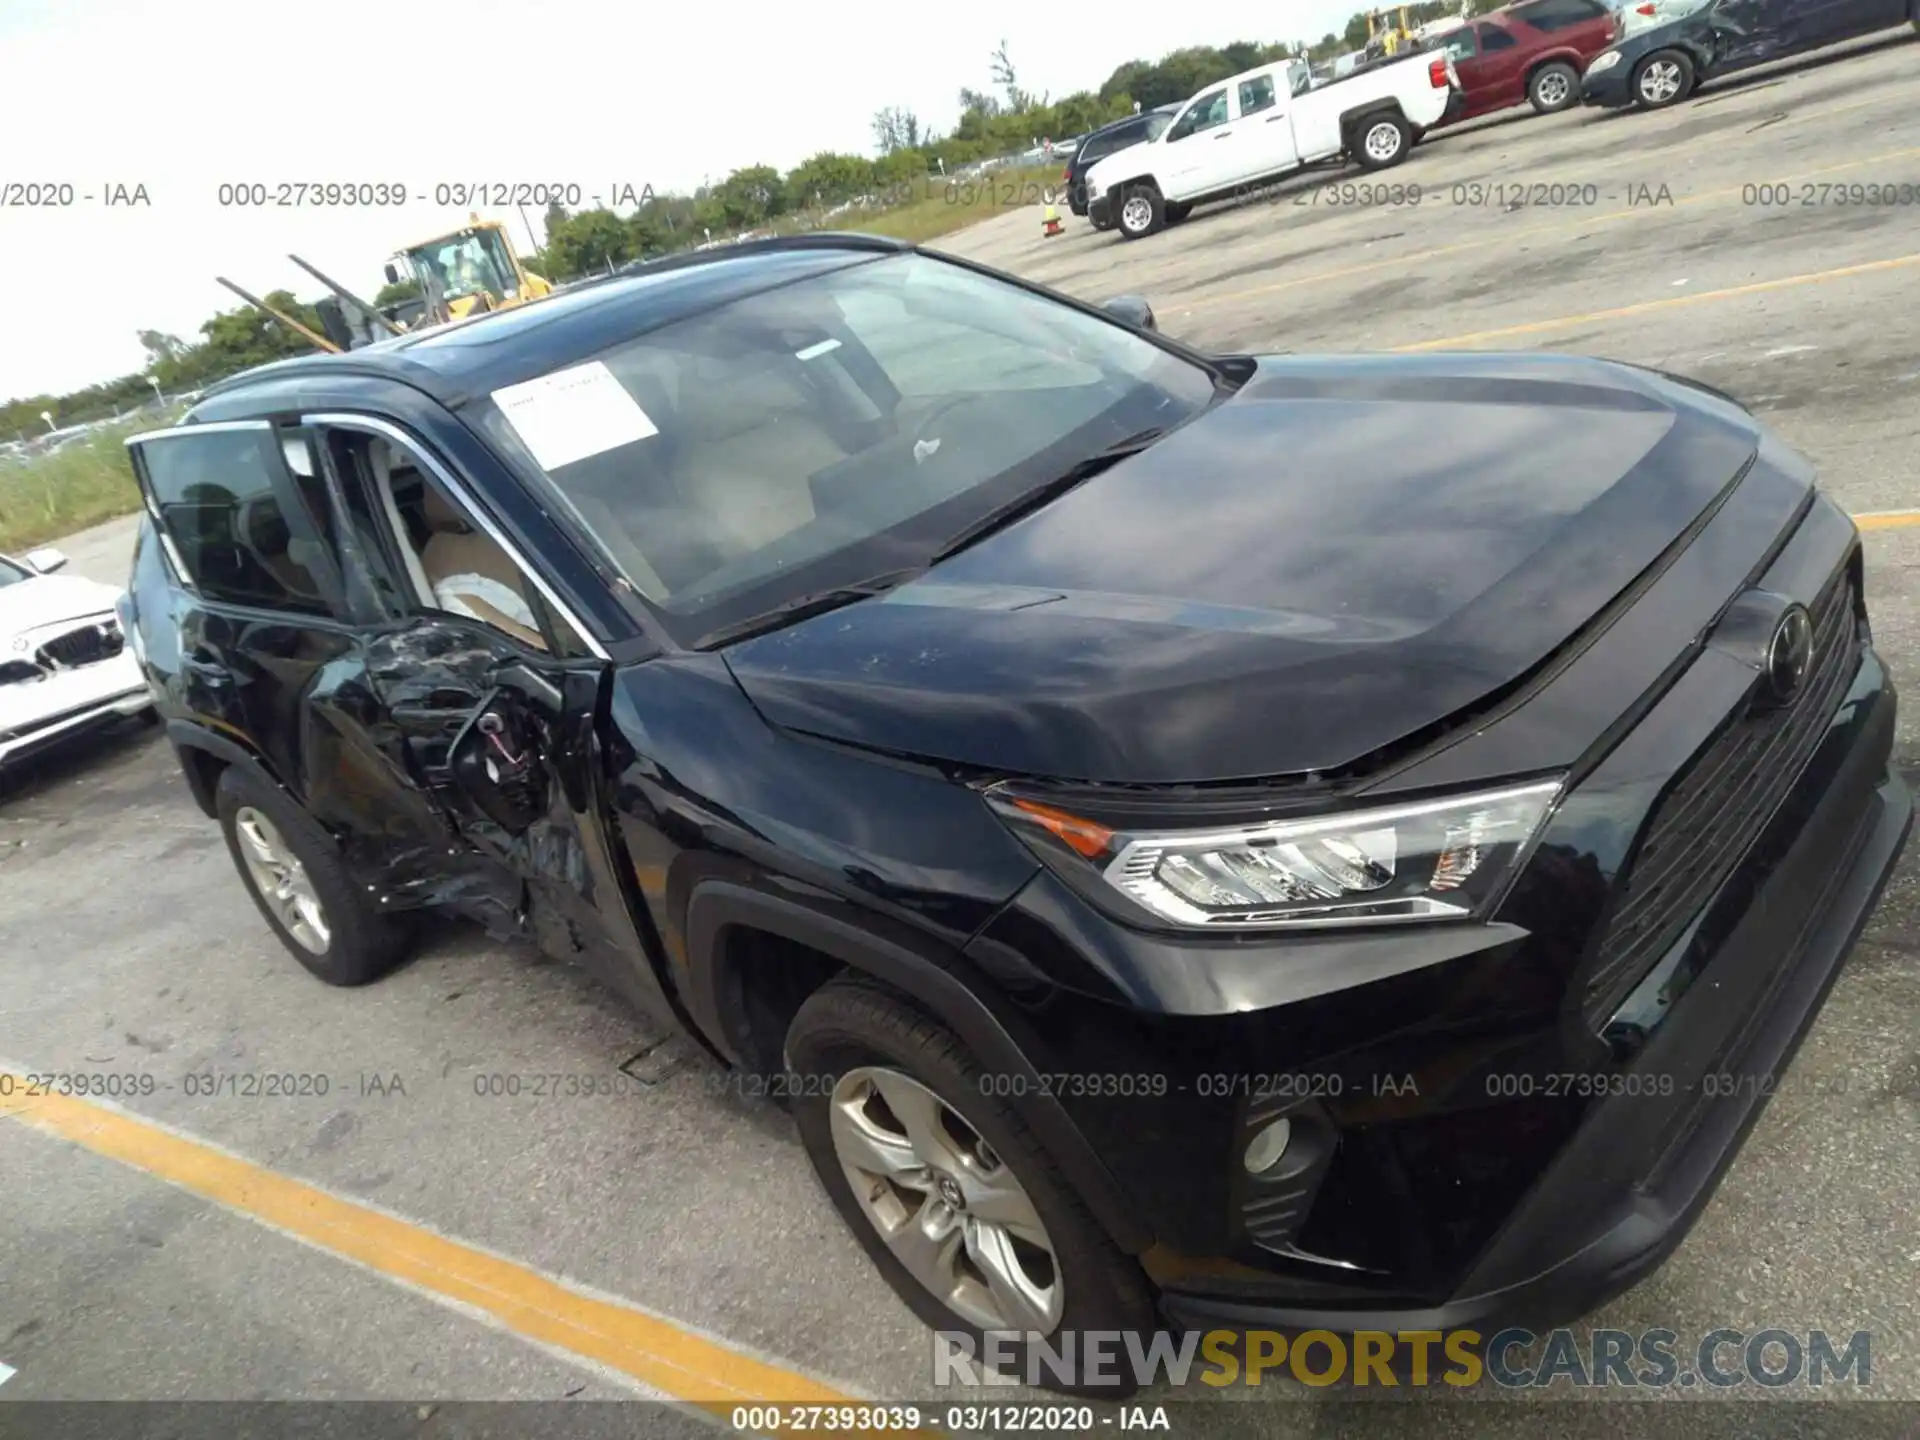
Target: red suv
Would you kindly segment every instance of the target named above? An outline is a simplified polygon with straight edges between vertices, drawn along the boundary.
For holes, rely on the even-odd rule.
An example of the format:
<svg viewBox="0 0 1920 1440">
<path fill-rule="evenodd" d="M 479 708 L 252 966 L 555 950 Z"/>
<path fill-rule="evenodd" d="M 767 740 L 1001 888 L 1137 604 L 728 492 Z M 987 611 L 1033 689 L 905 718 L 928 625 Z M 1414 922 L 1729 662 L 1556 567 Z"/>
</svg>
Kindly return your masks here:
<svg viewBox="0 0 1920 1440">
<path fill-rule="evenodd" d="M 1552 113 L 1579 103 L 1584 67 L 1615 40 L 1614 12 L 1601 0 L 1529 0 L 1486 15 L 1430 41 L 1424 48 L 1453 58 L 1465 101 L 1440 123 L 1448 124 L 1529 102 L 1541 113 Z"/>
</svg>

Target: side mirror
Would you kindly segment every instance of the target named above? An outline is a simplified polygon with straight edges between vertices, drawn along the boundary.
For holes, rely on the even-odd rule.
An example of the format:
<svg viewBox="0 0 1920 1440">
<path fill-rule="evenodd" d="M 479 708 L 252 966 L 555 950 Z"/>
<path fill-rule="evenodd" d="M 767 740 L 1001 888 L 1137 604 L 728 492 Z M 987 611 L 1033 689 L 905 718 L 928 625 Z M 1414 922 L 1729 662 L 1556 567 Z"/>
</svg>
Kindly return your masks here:
<svg viewBox="0 0 1920 1440">
<path fill-rule="evenodd" d="M 1106 301 L 1102 307 L 1108 313 L 1128 324 L 1143 330 L 1157 331 L 1157 323 L 1150 305 L 1144 297 L 1137 295 L 1123 295 Z"/>
<path fill-rule="evenodd" d="M 65 567 L 68 563 L 68 557 L 57 548 L 43 547 L 29 552 L 23 557 L 26 564 L 38 574 L 51 574 Z"/>
<path fill-rule="evenodd" d="M 385 278 L 389 284 L 395 284 L 399 283 L 399 274 L 397 268 L 393 264 L 389 263 L 384 266 Z"/>
</svg>

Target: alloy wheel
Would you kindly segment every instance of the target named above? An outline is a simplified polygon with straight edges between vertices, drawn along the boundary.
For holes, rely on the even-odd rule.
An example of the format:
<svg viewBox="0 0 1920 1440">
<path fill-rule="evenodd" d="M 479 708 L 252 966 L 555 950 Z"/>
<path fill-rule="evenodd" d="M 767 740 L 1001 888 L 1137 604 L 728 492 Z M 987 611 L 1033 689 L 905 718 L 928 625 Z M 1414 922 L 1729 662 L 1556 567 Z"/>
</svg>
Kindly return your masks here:
<svg viewBox="0 0 1920 1440">
<path fill-rule="evenodd" d="M 858 1203 L 891 1252 L 915 1279 L 959 1316 L 980 1329 L 1050 1334 L 1064 1311 L 1064 1286 L 1054 1247 L 1025 1188 L 982 1137 L 932 1090 L 896 1069 L 863 1066 L 848 1072 L 835 1084 L 829 1119 L 835 1152 Z"/>
<path fill-rule="evenodd" d="M 305 870 L 269 817 L 251 806 L 242 806 L 234 813 L 234 826 L 248 878 L 273 914 L 299 945 L 316 955 L 325 953 L 330 943 L 330 929 L 325 912 Z"/>
<path fill-rule="evenodd" d="M 1383 121 L 1374 125 L 1368 130 L 1363 143 L 1366 154 L 1374 161 L 1387 161 L 1393 159 L 1398 153 L 1402 143 L 1401 131 L 1395 124 Z"/>
<path fill-rule="evenodd" d="M 1678 93 L 1681 82 L 1680 68 L 1676 62 L 1663 60 L 1650 63 L 1642 72 L 1639 83 L 1641 97 L 1651 104 L 1659 104 L 1671 99 Z"/>
<path fill-rule="evenodd" d="M 1536 95 L 1541 104 L 1551 109 L 1557 108 L 1567 101 L 1570 91 L 1570 83 L 1565 73 L 1557 69 L 1541 77 L 1536 86 Z"/>
</svg>

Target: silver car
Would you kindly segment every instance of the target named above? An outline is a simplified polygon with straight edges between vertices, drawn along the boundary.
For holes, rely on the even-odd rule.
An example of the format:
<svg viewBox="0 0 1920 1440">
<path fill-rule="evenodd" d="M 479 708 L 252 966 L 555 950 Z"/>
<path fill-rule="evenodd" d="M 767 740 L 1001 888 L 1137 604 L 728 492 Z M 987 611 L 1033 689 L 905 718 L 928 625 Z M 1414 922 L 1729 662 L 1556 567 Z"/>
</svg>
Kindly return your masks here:
<svg viewBox="0 0 1920 1440">
<path fill-rule="evenodd" d="M 116 608 L 121 592 L 113 587 L 76 576 L 54 574 L 68 563 L 57 549 L 35 550 L 18 559 L 0 555 L 0 766 L 7 766 L 28 751 L 77 732 L 129 716 L 153 717 L 149 688 L 133 652 L 128 648 Z"/>
</svg>

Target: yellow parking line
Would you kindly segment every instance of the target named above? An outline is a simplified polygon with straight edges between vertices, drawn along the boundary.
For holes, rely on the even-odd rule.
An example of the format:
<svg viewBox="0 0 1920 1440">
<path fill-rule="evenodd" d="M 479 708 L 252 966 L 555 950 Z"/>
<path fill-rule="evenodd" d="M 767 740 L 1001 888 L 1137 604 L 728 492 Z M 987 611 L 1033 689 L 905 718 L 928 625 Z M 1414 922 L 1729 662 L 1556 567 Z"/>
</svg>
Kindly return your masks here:
<svg viewBox="0 0 1920 1440">
<path fill-rule="evenodd" d="M 736 1403 L 858 1404 L 859 1398 L 624 1303 L 592 1296 L 569 1284 L 381 1211 L 289 1177 L 167 1128 L 87 1100 L 43 1093 L 27 1096 L 27 1077 L 0 1069 L 0 1116 L 135 1168 L 348 1261 L 489 1316 L 513 1334 L 599 1362 L 677 1400 L 723 1416 Z"/>
<path fill-rule="evenodd" d="M 1853 516 L 1856 526 L 1863 531 L 1912 527 L 1920 525 L 1920 510 L 1901 510 L 1884 512 L 1870 512 Z"/>
<path fill-rule="evenodd" d="M 1390 269 L 1402 271 L 1430 260 L 1491 247 L 1513 247 L 1545 236 L 1626 220 L 1641 219 L 1744 194 L 1746 184 L 1674 199 L 1671 204 L 1642 205 L 1602 214 L 1583 212 L 1577 217 L 1345 267 L 1321 271 L 1233 291 L 1196 297 L 1181 308 L 1182 312 L 1230 302 Z M 1768 184 L 1787 185 L 1866 166 L 1920 157 L 1920 147 L 1909 147 L 1793 174 L 1771 177 Z"/>
<path fill-rule="evenodd" d="M 1528 335 L 1767 292 L 1827 282 L 1920 265 L 1920 252 L 1903 256 L 1720 289 L 1658 299 L 1610 309 L 1526 323 L 1394 347 L 1396 353 L 1458 348 L 1487 340 Z"/>
</svg>

